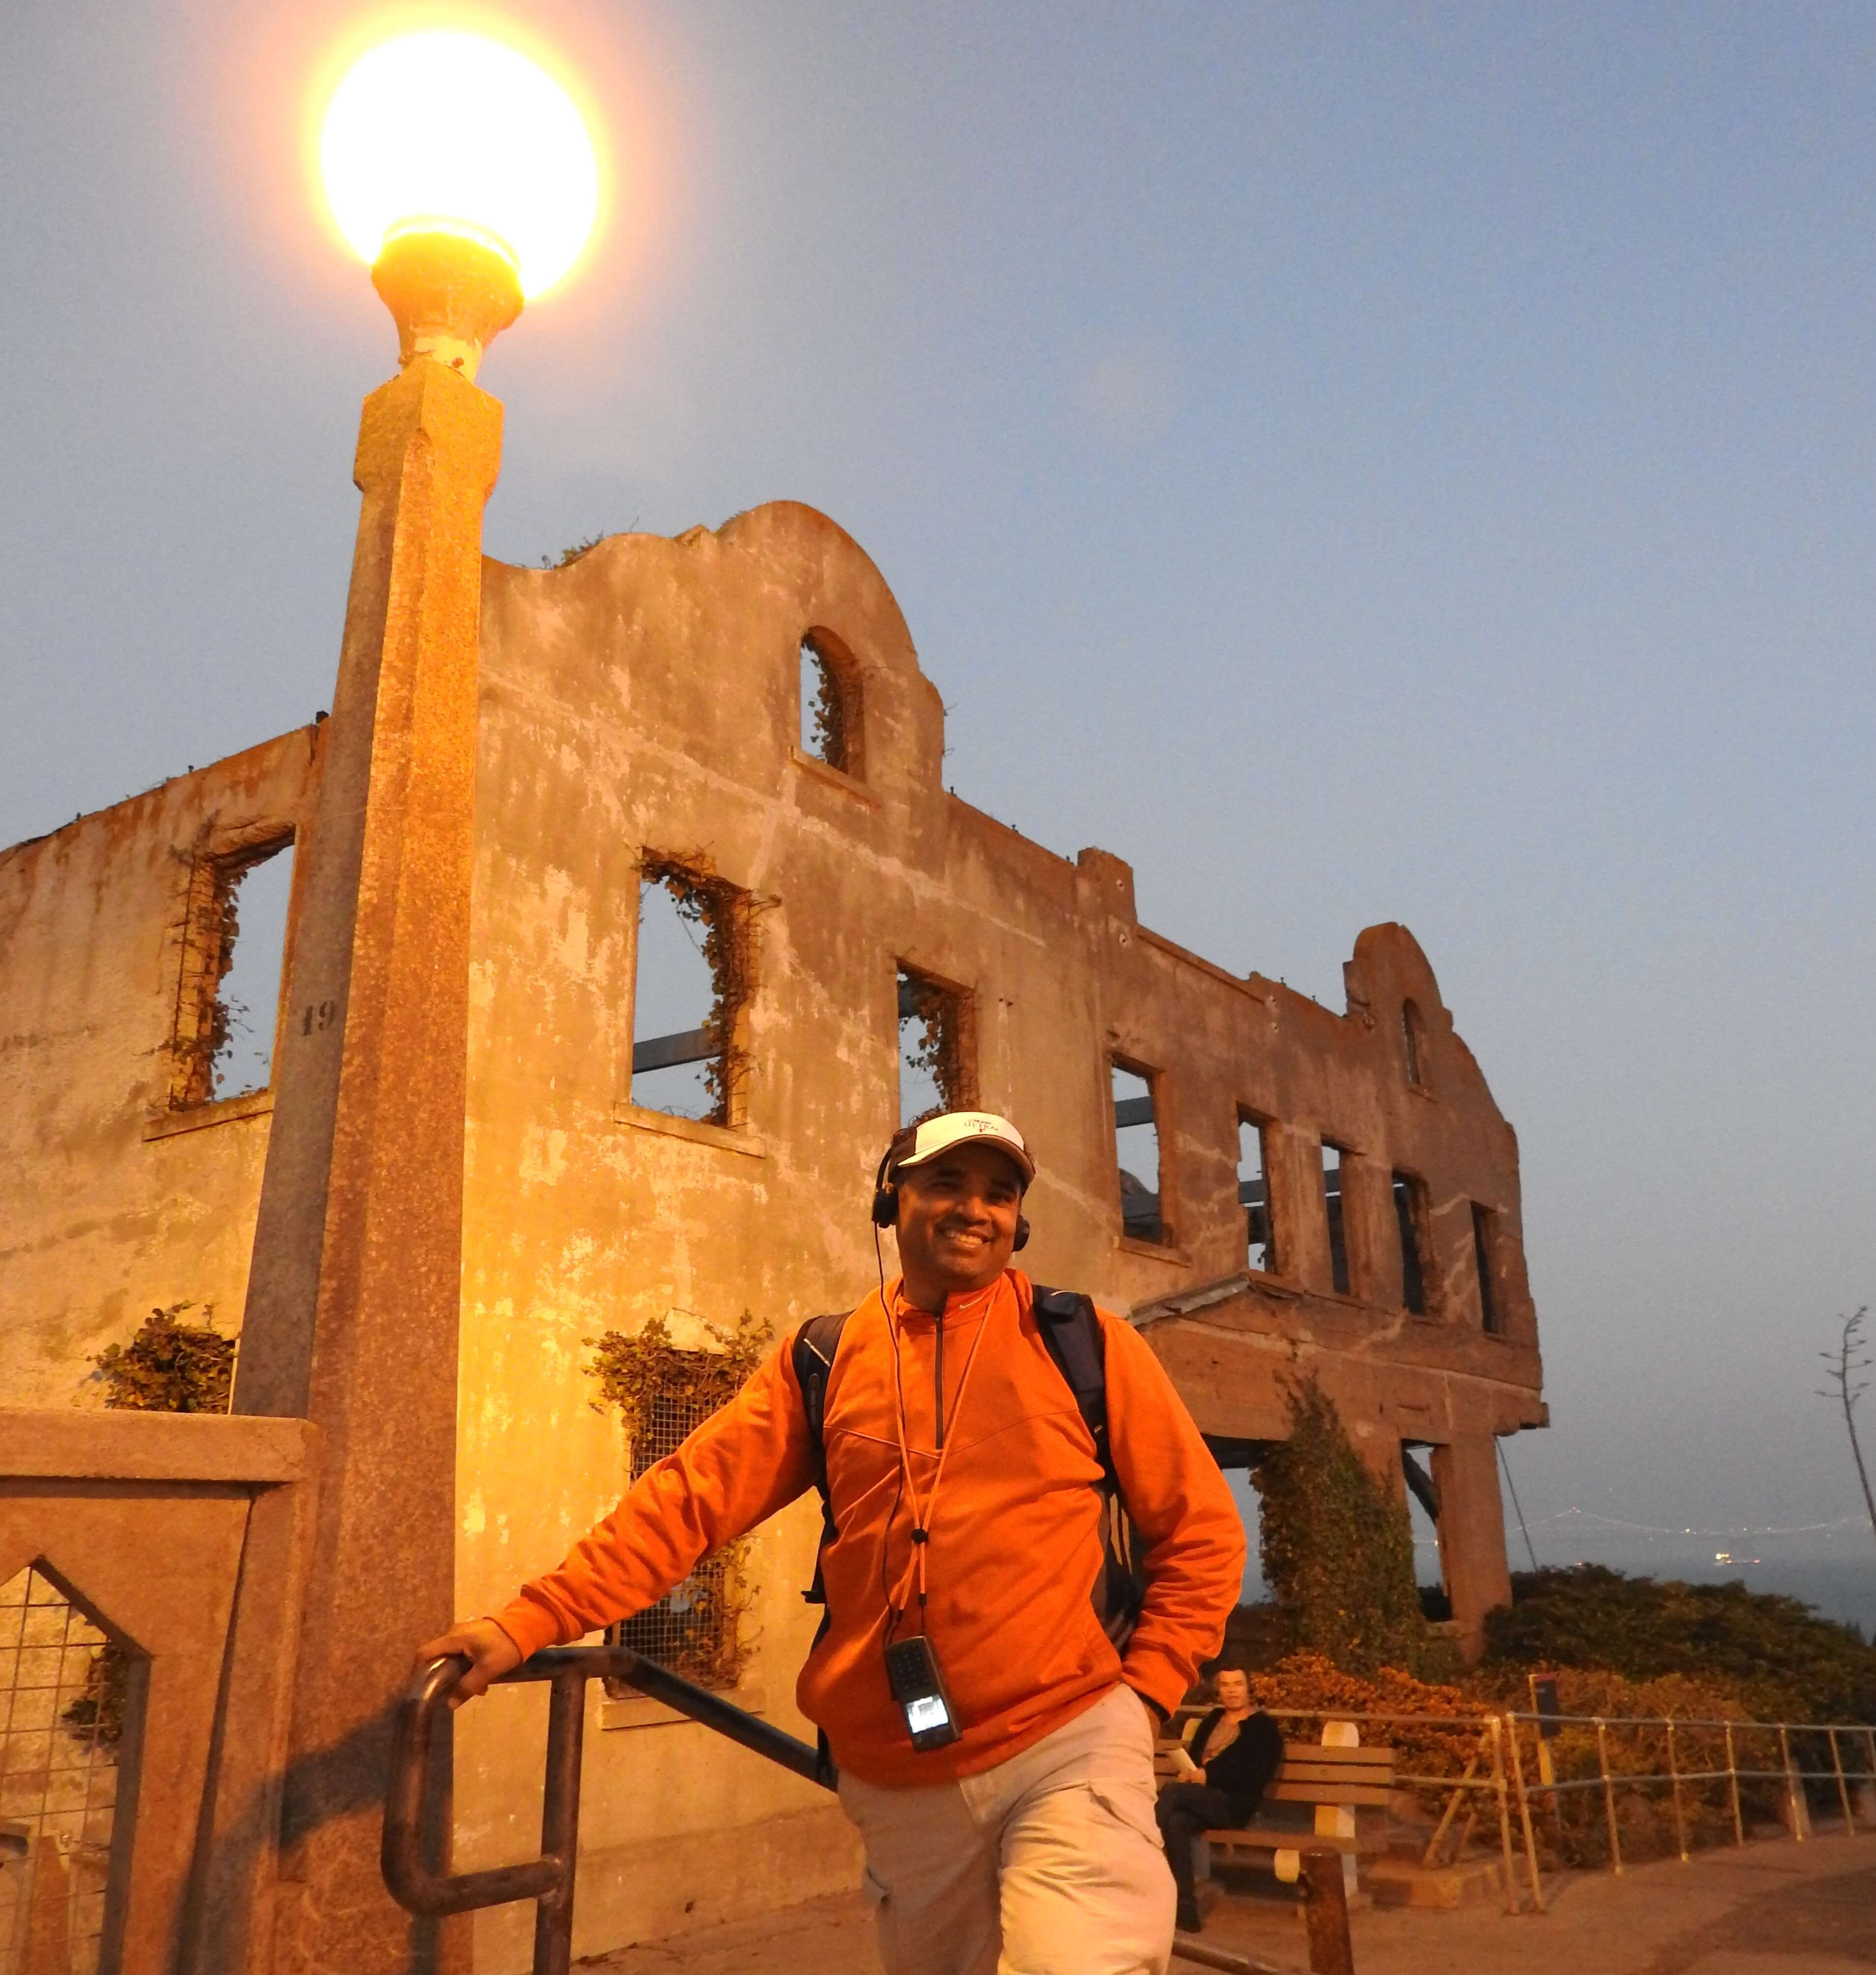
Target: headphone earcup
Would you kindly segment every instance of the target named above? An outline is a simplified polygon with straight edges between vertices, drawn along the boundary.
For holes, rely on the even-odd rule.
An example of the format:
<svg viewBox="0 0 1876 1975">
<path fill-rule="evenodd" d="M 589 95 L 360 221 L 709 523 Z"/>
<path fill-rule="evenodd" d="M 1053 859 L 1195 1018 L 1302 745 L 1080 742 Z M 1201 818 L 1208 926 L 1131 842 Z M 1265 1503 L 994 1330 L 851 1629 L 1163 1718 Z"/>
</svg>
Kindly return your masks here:
<svg viewBox="0 0 1876 1975">
<path fill-rule="evenodd" d="M 880 1229 L 893 1229 L 896 1225 L 899 1195 L 896 1188 L 881 1186 L 876 1189 L 871 1208 L 871 1218 L 874 1224 Z"/>
<path fill-rule="evenodd" d="M 1017 1219 L 1013 1247 L 1015 1250 L 1020 1250 L 1026 1246 L 1030 1236 L 1030 1227 L 1026 1218 L 1019 1214 Z"/>
</svg>

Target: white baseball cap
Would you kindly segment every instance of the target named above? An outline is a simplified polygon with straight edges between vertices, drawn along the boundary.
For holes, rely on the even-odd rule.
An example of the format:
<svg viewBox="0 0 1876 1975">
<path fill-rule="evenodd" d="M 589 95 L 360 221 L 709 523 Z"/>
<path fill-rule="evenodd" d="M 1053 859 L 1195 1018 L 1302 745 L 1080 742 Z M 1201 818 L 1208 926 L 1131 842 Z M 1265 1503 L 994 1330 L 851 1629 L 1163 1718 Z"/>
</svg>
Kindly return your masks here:
<svg viewBox="0 0 1876 1975">
<path fill-rule="evenodd" d="M 961 1143 L 980 1141 L 991 1143 L 1007 1154 L 1018 1166 L 1025 1188 L 1034 1181 L 1036 1168 L 1021 1133 L 1006 1119 L 997 1115 L 973 1111 L 948 1112 L 926 1119 L 917 1127 L 911 1145 L 903 1155 L 892 1159 L 887 1178 L 904 1169 L 922 1165 Z"/>
</svg>

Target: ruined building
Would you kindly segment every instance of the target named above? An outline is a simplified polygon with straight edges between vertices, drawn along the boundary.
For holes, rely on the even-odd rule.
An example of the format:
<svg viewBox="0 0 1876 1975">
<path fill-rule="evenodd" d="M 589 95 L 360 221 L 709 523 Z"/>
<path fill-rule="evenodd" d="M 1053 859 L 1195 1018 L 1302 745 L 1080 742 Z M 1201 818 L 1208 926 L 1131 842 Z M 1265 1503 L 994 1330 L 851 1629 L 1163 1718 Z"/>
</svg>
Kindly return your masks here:
<svg viewBox="0 0 1876 1975">
<path fill-rule="evenodd" d="M 904 1116 L 935 1099 L 1008 1112 L 1038 1152 L 1026 1267 L 1132 1314 L 1228 1465 L 1283 1431 L 1282 1374 L 1315 1369 L 1374 1467 L 1437 1502 L 1443 1570 L 1466 1641 L 1508 1591 L 1496 1439 L 1544 1421 L 1535 1320 L 1524 1266 L 1517 1147 L 1407 929 L 1377 925 L 1356 940 L 1339 1014 L 1257 974 L 1240 978 L 1142 925 L 1129 866 L 1103 849 L 1065 861 L 943 790 L 942 706 L 880 573 L 844 531 L 809 508 L 782 502 L 678 537 L 615 537 L 557 571 L 483 566 L 457 1455 L 457 1604 L 479 1611 L 549 1562 L 617 1497 L 632 1458 L 614 1414 L 595 1408 L 591 1340 L 662 1317 L 688 1348 L 753 1313 L 778 1329 L 856 1300 L 876 1268 L 867 1204 L 880 1149 Z M 242 1310 L 272 1096 L 218 1090 L 249 888 L 304 862 L 331 723 L 288 734 L 0 854 L 0 1405 L 61 1409 L 97 1404 L 89 1359 L 156 1306 L 212 1305 L 229 1328 Z M 718 1919 L 846 1881 L 852 1840 L 831 1802 L 647 1701 L 592 1695 L 579 1951 Z M 459 1861 L 471 1866 L 532 1853 L 541 1694 L 506 1690 L 462 1718 L 456 1759 Z M 798 1594 L 810 1576 L 817 1515 L 801 1503 L 758 1535 L 747 1560 L 739 1697 L 800 1733 L 792 1686 L 815 1622 Z M 679 905 L 715 971 L 691 1008 L 635 1010 L 640 923 Z M 478 1919 L 478 1968 L 525 1966 L 526 1908 Z M 277 1023 L 308 1034 L 337 1011 L 286 979 Z"/>
</svg>

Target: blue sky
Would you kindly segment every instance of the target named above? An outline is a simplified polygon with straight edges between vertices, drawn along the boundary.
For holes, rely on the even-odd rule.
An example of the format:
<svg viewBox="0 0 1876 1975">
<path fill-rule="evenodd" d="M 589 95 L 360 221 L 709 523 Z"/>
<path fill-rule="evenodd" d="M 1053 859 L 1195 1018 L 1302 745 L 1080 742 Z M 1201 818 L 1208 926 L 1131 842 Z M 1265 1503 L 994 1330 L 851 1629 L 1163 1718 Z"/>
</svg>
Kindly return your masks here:
<svg viewBox="0 0 1876 1975">
<path fill-rule="evenodd" d="M 486 541 L 516 561 L 631 525 L 669 533 L 784 495 L 824 508 L 880 563 L 951 710 L 948 771 L 958 793 L 1065 853 L 1098 843 L 1134 863 L 1143 918 L 1226 965 L 1277 974 L 1340 1007 L 1340 963 L 1368 922 L 1411 925 L 1522 1143 L 1529 1247 L 1555 1426 L 1509 1450 L 1533 1517 L 1576 1504 L 1643 1523 L 1784 1525 L 1858 1508 L 1840 1425 L 1812 1392 L 1835 1313 L 1876 1296 L 1871 622 L 1876 619 L 1876 12 L 1853 6 L 1266 7 L 675 5 L 561 0 L 511 13 L 585 74 L 614 154 L 614 213 L 588 268 L 495 346 L 482 380 L 508 406 L 506 458 Z M 24 0 L 0 77 L 1 399 L 12 466 L 0 488 L 0 843 L 30 835 L 302 720 L 328 702 L 356 512 L 348 473 L 359 399 L 393 365 L 388 319 L 316 209 L 303 156 L 309 79 L 369 9 Z"/>
</svg>

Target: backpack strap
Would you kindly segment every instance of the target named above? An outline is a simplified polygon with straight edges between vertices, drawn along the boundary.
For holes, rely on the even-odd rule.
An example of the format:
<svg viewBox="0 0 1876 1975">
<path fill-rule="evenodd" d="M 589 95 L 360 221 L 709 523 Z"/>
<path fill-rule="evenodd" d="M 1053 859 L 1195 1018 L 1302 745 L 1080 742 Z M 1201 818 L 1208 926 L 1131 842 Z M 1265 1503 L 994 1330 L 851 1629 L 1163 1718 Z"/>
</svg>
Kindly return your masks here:
<svg viewBox="0 0 1876 1975">
<path fill-rule="evenodd" d="M 802 1397 L 811 1446 L 815 1481 L 822 1507 L 823 1527 L 811 1586 L 802 1594 L 805 1602 L 825 1605 L 824 1584 L 819 1551 L 837 1537 L 838 1531 L 831 1512 L 824 1435 L 827 1387 L 848 1312 L 820 1315 L 801 1326 L 791 1347 L 791 1361 Z"/>
<path fill-rule="evenodd" d="M 818 1645 L 829 1628 L 821 1554 L 838 1533 L 831 1510 L 825 1444 L 825 1413 L 827 1388 L 848 1312 L 818 1315 L 801 1326 L 791 1346 L 791 1361 L 802 1397 L 811 1446 L 815 1483 L 821 1502 L 823 1522 L 812 1583 L 802 1594 L 804 1601 L 824 1608 L 815 1641 Z M 838 1779 L 825 1728 L 817 1728 L 815 1779 L 833 1788 Z"/>
<path fill-rule="evenodd" d="M 1042 1340 L 1068 1385 L 1094 1441 L 1096 1454 L 1103 1471 L 1104 1490 L 1111 1497 L 1119 1497 L 1120 1484 L 1110 1445 L 1106 1395 L 1104 1335 L 1091 1299 L 1084 1293 L 1034 1286 L 1033 1305 Z"/>
<path fill-rule="evenodd" d="M 1086 1294 L 1033 1286 L 1033 1307 L 1043 1342 L 1067 1383 L 1091 1437 L 1102 1472 L 1101 1520 L 1103 1566 L 1093 1588 L 1094 1604 L 1102 1627 L 1116 1650 L 1124 1655 L 1143 1608 L 1144 1593 L 1110 1439 L 1104 1365 L 1104 1333 L 1091 1300 Z"/>
</svg>

